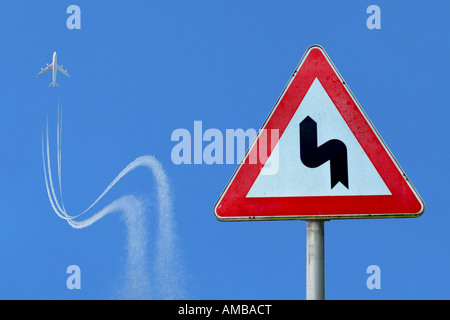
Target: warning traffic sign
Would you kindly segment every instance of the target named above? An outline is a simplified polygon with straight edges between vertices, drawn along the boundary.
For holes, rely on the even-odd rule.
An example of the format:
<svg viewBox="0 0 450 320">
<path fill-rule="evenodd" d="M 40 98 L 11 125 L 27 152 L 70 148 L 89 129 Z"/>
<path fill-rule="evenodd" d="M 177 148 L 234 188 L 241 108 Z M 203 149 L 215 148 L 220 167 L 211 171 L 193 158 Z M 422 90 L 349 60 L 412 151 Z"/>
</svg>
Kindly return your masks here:
<svg viewBox="0 0 450 320">
<path fill-rule="evenodd" d="M 264 123 L 262 128 L 216 203 L 214 210 L 216 218 L 224 221 L 231 220 L 318 219 L 401 217 L 418 217 L 424 212 L 424 202 L 400 166 L 357 101 L 322 47 L 314 45 L 307 50 L 273 109 Z M 266 159 L 259 157 L 260 161 L 248 161 L 258 158 L 258 147 L 263 143 L 268 150 Z M 278 131 L 276 135 L 269 134 L 274 130 Z"/>
</svg>

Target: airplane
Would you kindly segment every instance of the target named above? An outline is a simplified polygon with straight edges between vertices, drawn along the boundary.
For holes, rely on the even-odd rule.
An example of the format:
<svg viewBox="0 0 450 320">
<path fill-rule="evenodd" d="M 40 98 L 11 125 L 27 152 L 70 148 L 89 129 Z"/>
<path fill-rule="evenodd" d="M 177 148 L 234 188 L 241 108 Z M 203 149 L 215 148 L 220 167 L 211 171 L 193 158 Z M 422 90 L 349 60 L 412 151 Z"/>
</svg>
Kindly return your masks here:
<svg viewBox="0 0 450 320">
<path fill-rule="evenodd" d="M 41 68 L 41 71 L 37 74 L 36 78 L 49 71 L 52 71 L 52 83 L 48 86 L 51 87 L 60 86 L 56 82 L 57 71 L 59 71 L 65 75 L 69 77 L 71 76 L 67 73 L 67 69 L 65 70 L 64 70 L 62 65 L 58 65 L 57 62 L 57 55 L 56 50 L 53 54 L 53 57 L 51 65 L 47 63 L 45 68 Z"/>
</svg>

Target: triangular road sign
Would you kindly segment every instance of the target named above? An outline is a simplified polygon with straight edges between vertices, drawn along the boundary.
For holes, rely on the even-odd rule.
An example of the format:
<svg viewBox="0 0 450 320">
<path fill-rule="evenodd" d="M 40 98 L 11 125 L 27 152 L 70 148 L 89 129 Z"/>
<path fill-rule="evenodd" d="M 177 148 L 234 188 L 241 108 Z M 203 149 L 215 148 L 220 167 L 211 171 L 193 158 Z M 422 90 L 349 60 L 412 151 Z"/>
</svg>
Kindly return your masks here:
<svg viewBox="0 0 450 320">
<path fill-rule="evenodd" d="M 324 50 L 315 44 L 307 50 L 255 140 L 252 144 L 215 205 L 214 212 L 217 219 L 225 221 L 240 220 L 327 219 L 346 218 L 418 217 L 424 212 L 424 202 L 366 115 Z"/>
</svg>

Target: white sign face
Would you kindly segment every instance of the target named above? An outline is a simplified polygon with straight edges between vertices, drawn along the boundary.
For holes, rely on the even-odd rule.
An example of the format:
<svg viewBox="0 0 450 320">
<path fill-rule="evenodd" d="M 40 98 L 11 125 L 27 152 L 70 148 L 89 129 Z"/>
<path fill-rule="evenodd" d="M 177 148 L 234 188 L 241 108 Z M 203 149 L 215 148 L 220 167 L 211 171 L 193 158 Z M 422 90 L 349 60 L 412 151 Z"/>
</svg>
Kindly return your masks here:
<svg viewBox="0 0 450 320">
<path fill-rule="evenodd" d="M 259 174 L 246 197 L 284 197 L 307 196 L 356 195 L 390 195 L 390 192 L 370 160 L 353 134 L 317 78 L 316 77 L 276 146 L 278 153 L 272 152 L 268 162 L 277 161 L 271 157 L 275 154 L 279 162 L 278 173 L 270 175 Z M 317 141 L 319 146 L 333 139 L 341 140 L 347 148 L 348 174 L 348 188 L 339 182 L 332 189 L 330 185 L 330 160 L 315 168 L 309 168 L 302 163 L 300 156 L 300 136 L 299 124 L 308 116 L 317 123 Z"/>
</svg>

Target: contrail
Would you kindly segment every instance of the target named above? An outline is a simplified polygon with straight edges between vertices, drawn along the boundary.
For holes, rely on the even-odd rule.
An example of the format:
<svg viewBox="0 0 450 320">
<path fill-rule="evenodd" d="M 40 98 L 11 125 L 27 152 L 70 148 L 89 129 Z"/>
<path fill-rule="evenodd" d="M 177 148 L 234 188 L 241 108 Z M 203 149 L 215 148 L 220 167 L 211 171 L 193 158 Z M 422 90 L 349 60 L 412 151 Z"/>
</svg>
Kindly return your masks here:
<svg viewBox="0 0 450 320">
<path fill-rule="evenodd" d="M 57 150 L 58 181 L 61 203 L 58 201 L 53 182 L 50 157 L 50 152 L 48 126 L 48 118 L 47 122 L 44 148 L 44 135 L 42 139 L 42 149 L 43 165 L 46 188 L 50 204 L 57 215 L 68 222 L 70 226 L 76 229 L 87 228 L 108 214 L 115 212 L 123 212 L 128 233 L 127 238 L 127 268 L 126 275 L 127 283 L 124 293 L 127 298 L 138 299 L 149 299 L 150 290 L 149 271 L 146 262 L 146 251 L 147 233 L 144 227 L 144 208 L 141 202 L 131 195 L 121 197 L 86 219 L 82 220 L 74 220 L 88 211 L 104 197 L 112 187 L 130 172 L 139 167 L 146 167 L 152 172 L 156 183 L 157 196 L 159 203 L 158 212 L 159 216 L 156 249 L 156 260 L 154 272 L 156 278 L 153 286 L 163 299 L 178 299 L 184 296 L 183 283 L 183 276 L 176 247 L 176 238 L 169 181 L 161 164 L 155 157 L 148 155 L 139 157 L 126 166 L 91 205 L 85 210 L 77 215 L 69 215 L 64 206 L 61 179 L 62 163 L 61 150 L 62 114 L 58 105 Z"/>
</svg>

